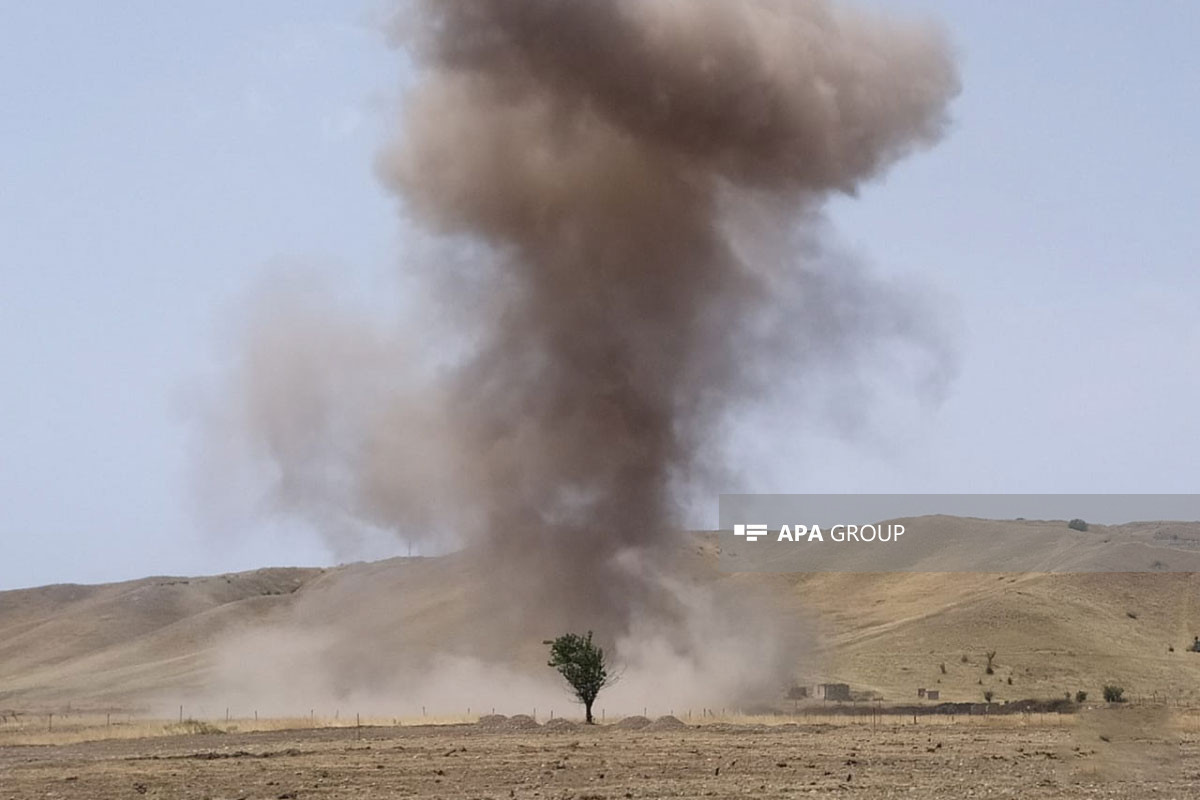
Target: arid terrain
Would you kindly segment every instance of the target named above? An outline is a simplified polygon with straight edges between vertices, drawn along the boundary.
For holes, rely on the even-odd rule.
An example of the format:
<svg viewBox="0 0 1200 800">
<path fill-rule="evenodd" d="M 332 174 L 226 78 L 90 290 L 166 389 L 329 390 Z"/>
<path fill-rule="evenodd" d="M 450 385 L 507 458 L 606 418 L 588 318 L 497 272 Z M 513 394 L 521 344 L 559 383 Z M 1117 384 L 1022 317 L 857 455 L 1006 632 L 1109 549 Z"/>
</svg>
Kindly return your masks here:
<svg viewBox="0 0 1200 800">
<path fill-rule="evenodd" d="M 0 747 L 0 798 L 279 798 L 388 797 L 501 798 L 781 797 L 831 795 L 871 798 L 1056 797 L 1192 797 L 1200 790 L 1200 740 L 1185 726 L 1151 732 L 1119 723 L 1110 731 L 1090 723 L 1086 714 L 1067 717 L 999 717 L 949 720 L 889 718 L 832 724 L 681 725 L 661 722 L 637 731 L 615 724 L 588 728 L 559 720 L 557 725 L 516 724 L 322 728 L 251 733 L 213 733 L 52 745 Z"/>
<path fill-rule="evenodd" d="M 0 709 L 44 713 L 74 709 L 172 716 L 181 703 L 189 716 L 213 720 L 231 706 L 236 717 L 257 709 L 274 716 L 333 716 L 338 707 L 300 693 L 268 707 L 265 699 L 215 696 L 201 708 L 193 699 L 225 668 L 239 675 L 256 664 L 233 643 L 246 640 L 277 653 L 291 683 L 299 685 L 296 668 L 320 657 L 343 659 L 337 666 L 361 683 L 388 677 L 399 654 L 434 651 L 456 640 L 490 648 L 493 658 L 537 676 L 546 672 L 542 639 L 488 641 L 492 619 L 505 610 L 466 589 L 478 583 L 468 560 L 455 555 L 436 558 L 403 558 L 324 569 L 279 569 L 195 578 L 157 577 L 100 586 L 59 585 L 0 593 Z M 1165 700 L 1177 706 L 1200 706 L 1200 654 L 1188 651 L 1200 627 L 1199 577 L 1191 572 L 998 573 L 942 572 L 938 566 L 955 556 L 932 541 L 917 573 L 727 574 L 718 567 L 719 535 L 704 533 L 686 543 L 682 572 L 692 583 L 720 585 L 778 607 L 787 626 L 803 631 L 806 643 L 792 674 L 797 685 L 845 682 L 856 692 L 894 705 L 918 702 L 918 688 L 938 690 L 942 701 L 981 702 L 986 690 L 997 703 L 1027 699 L 1055 699 L 1084 690 L 1096 701 L 1105 683 L 1121 685 L 1130 699 Z M 1200 526 L 1146 523 L 1118 528 L 1094 526 L 1088 535 L 1153 548 L 1147 555 L 1171 563 L 1197 556 Z M 986 536 L 1003 527 L 1065 524 L 944 518 L 944 524 Z M 652 697 L 624 708 L 608 705 L 609 714 L 684 715 L 684 708 L 654 707 Z M 381 715 L 421 713 L 421 708 L 383 709 L 348 699 L 340 704 L 342 712 Z M 279 644 L 266 637 L 282 627 L 314 634 L 311 642 Z M 353 651 L 343 638 L 331 649 L 319 635 L 327 631 L 350 632 L 363 649 Z M 464 706 L 441 707 L 431 698 L 429 714 L 462 714 Z M 995 651 L 993 673 L 986 672 L 986 652 Z M 1060 568 L 1053 553 L 1046 554 L 1047 570 Z M 279 685 L 278 676 L 267 674 L 262 682 Z M 564 701 L 558 713 L 573 713 Z M 498 704 L 493 691 L 485 703 Z"/>
<path fill-rule="evenodd" d="M 794 668 L 795 687 L 846 682 L 855 698 L 846 703 L 779 697 L 758 717 L 731 709 L 658 709 L 652 696 L 627 709 L 602 694 L 595 728 L 577 724 L 578 708 L 565 697 L 524 717 L 486 716 L 491 709 L 437 706 L 406 715 L 347 692 L 271 713 L 218 694 L 195 700 L 225 670 L 254 670 L 254 659 L 228 643 L 252 640 L 283 655 L 269 682 L 298 686 L 310 658 L 324 657 L 320 635 L 304 644 L 271 638 L 278 629 L 350 630 L 364 646 L 340 656 L 365 681 L 392 668 L 394 654 L 486 633 L 490 614 L 469 592 L 472 565 L 460 556 L 402 559 L 324 569 L 279 569 L 197 578 L 152 578 L 100 586 L 53 586 L 0 593 L 0 798 L 196 797 L 207 798 L 403 797 L 492 798 L 780 797 L 831 794 L 866 797 L 1188 797 L 1200 790 L 1200 654 L 1188 650 L 1200 622 L 1196 575 L 1185 572 L 1005 573 L 937 572 L 939 549 L 931 546 L 918 573 L 731 574 L 718 568 L 720 536 L 704 533 L 685 542 L 684 576 L 699 584 L 720 584 L 770 600 L 812 643 Z M 1190 559 L 1192 530 L 1174 526 L 1164 537 L 1144 526 L 1095 530 L 1097 536 L 1151 543 L 1156 558 Z M 511 643 L 505 663 L 545 671 L 544 647 L 534 641 Z M 499 706 L 515 702 L 499 673 L 487 673 L 479 686 Z M 1067 713 L 1013 711 L 1021 700 L 1058 701 Z M 946 525 L 975 526 L 983 536 L 999 525 L 1052 525 L 951 520 Z M 1121 685 L 1128 703 L 1105 704 L 1102 687 Z M 961 703 L 953 713 L 934 713 L 937 703 Z M 917 688 L 939 691 L 939 701 L 917 697 Z"/>
</svg>

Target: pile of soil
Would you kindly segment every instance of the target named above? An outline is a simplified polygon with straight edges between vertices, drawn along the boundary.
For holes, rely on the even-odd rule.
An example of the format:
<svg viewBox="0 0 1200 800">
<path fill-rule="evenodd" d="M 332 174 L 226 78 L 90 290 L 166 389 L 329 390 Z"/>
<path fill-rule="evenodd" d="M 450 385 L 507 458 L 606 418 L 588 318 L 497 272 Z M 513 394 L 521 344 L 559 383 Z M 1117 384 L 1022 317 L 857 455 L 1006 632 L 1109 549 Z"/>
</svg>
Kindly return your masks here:
<svg viewBox="0 0 1200 800">
<path fill-rule="evenodd" d="M 529 715 L 519 714 L 508 718 L 502 725 L 500 730 L 507 731 L 522 731 L 540 728 L 538 723 Z"/>
<path fill-rule="evenodd" d="M 652 724 L 650 720 L 644 716 L 636 715 L 634 716 L 626 717 L 617 722 L 613 727 L 623 730 L 640 730 Z"/>
<path fill-rule="evenodd" d="M 562 718 L 554 718 L 546 722 L 542 727 L 545 731 L 557 731 L 566 732 L 578 730 L 579 725 L 569 720 Z"/>
<path fill-rule="evenodd" d="M 650 731 L 673 731 L 687 728 L 686 724 L 674 716 L 670 715 L 666 715 L 645 726 L 643 730 Z"/>
<path fill-rule="evenodd" d="M 477 724 L 480 728 L 491 731 L 497 731 L 504 730 L 509 718 L 507 716 L 494 714 L 484 716 L 479 719 Z"/>
</svg>

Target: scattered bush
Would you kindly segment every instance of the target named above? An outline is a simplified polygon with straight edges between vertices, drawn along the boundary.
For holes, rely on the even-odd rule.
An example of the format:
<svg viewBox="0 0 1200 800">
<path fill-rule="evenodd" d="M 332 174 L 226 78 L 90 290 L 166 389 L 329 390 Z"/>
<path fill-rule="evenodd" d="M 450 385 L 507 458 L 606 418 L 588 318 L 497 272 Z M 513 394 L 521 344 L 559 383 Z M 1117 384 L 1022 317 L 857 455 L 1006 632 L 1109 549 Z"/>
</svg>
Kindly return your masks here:
<svg viewBox="0 0 1200 800">
<path fill-rule="evenodd" d="M 1084 520 L 1077 518 L 1069 520 L 1068 527 L 1074 530 L 1081 531 L 1088 531 L 1088 524 Z"/>
<path fill-rule="evenodd" d="M 1127 611 L 1126 613 L 1127 617 L 1131 619 L 1136 620 L 1138 617 L 1137 613 L 1133 611 Z"/>
<path fill-rule="evenodd" d="M 188 718 L 179 723 L 166 726 L 166 730 L 171 733 L 179 733 L 191 735 L 205 735 L 222 734 L 226 732 L 217 726 L 204 721 Z"/>
<path fill-rule="evenodd" d="M 1011 674 L 1007 679 L 1007 683 L 1008 685 L 1012 685 L 1013 684 L 1013 680 Z"/>
<path fill-rule="evenodd" d="M 946 666 L 944 662 L 942 662 L 939 666 L 939 668 L 942 675 L 947 674 L 947 670 Z"/>
<path fill-rule="evenodd" d="M 1115 685 L 1105 685 L 1103 688 L 1103 696 L 1105 701 L 1111 703 L 1119 703 L 1124 702 L 1123 693 L 1123 688 Z"/>
<path fill-rule="evenodd" d="M 984 690 L 983 695 L 986 703 L 991 703 L 995 693 L 991 690 Z"/>
<path fill-rule="evenodd" d="M 985 670 L 986 674 L 990 675 L 994 674 L 993 662 L 997 652 L 993 650 L 986 653 L 986 666 Z"/>
<path fill-rule="evenodd" d="M 1088 692 L 1080 690 L 1075 693 L 1075 702 L 1081 704 L 1087 700 Z"/>
</svg>

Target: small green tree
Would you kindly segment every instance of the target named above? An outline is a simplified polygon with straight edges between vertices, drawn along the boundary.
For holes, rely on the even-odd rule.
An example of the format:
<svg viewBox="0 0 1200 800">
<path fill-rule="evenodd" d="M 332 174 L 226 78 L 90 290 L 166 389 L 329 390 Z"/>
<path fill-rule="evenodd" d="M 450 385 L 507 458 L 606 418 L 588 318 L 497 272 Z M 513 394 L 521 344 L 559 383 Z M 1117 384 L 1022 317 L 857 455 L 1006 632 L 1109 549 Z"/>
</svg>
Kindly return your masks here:
<svg viewBox="0 0 1200 800">
<path fill-rule="evenodd" d="M 543 643 L 550 646 L 550 659 L 547 665 L 557 669 L 570 686 L 577 699 L 585 706 L 587 724 L 594 724 L 592 709 L 600 690 L 616 681 L 608 672 L 603 649 L 593 644 L 593 633 L 589 630 L 586 636 L 568 633 Z"/>
<path fill-rule="evenodd" d="M 1081 704 L 1085 702 L 1089 694 L 1085 691 L 1081 690 L 1076 692 L 1075 697 L 1075 702 Z"/>
<path fill-rule="evenodd" d="M 1103 688 L 1103 696 L 1105 701 L 1111 703 L 1119 703 L 1124 702 L 1123 693 L 1123 688 L 1115 685 L 1105 685 Z"/>
</svg>

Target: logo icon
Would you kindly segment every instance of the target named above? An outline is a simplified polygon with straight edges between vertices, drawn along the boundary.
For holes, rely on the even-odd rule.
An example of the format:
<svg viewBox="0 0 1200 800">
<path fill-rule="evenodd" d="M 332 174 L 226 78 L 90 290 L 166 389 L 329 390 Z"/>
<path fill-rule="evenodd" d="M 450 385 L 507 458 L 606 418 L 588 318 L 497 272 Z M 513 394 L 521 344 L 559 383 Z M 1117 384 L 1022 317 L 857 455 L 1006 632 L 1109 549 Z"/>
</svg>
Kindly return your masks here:
<svg viewBox="0 0 1200 800">
<path fill-rule="evenodd" d="M 759 537 L 765 537 L 767 533 L 767 524 L 755 524 L 751 525 L 741 524 L 734 524 L 734 536 L 744 536 L 747 542 L 756 542 Z"/>
</svg>

